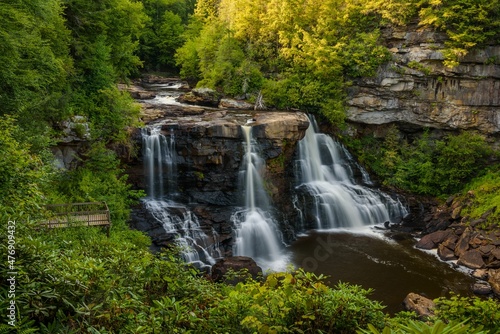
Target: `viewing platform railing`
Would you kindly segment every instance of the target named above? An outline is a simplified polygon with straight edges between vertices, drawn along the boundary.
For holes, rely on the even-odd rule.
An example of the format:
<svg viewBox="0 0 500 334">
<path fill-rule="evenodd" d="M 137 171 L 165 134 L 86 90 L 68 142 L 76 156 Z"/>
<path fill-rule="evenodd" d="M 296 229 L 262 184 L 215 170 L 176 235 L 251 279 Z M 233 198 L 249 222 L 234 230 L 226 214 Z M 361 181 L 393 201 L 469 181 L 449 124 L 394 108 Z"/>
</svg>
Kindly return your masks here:
<svg viewBox="0 0 500 334">
<path fill-rule="evenodd" d="M 110 212 L 106 202 L 87 202 L 85 203 L 77 203 L 55 204 L 46 206 L 47 210 L 53 214 L 49 219 L 40 224 L 48 228 L 54 228 L 80 226 L 106 226 L 108 237 L 111 225 Z"/>
</svg>

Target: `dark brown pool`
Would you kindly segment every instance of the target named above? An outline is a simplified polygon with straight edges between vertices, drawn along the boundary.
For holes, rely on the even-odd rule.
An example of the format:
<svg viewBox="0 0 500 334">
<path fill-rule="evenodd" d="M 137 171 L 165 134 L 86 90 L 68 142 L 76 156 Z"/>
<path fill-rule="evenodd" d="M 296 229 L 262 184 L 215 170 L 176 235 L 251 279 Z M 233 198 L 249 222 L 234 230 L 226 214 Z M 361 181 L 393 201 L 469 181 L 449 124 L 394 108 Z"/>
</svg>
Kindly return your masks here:
<svg viewBox="0 0 500 334">
<path fill-rule="evenodd" d="M 306 235 L 301 236 L 288 248 L 291 262 L 295 265 L 318 274 L 324 274 L 330 276 L 329 281 L 332 286 L 339 281 L 360 285 L 364 288 L 370 288 L 374 290 L 370 298 L 380 301 L 387 306 L 386 311 L 390 313 L 394 313 L 402 310 L 402 301 L 409 292 L 414 292 L 432 299 L 443 296 L 449 296 L 451 292 L 463 295 L 471 295 L 470 288 L 474 281 L 469 275 L 452 268 L 450 264 L 441 262 L 433 255 L 413 248 L 414 240 L 406 238 L 395 238 L 402 240 L 397 241 L 369 228 L 365 228 L 356 232 L 343 230 L 339 231 L 311 231 Z"/>
</svg>

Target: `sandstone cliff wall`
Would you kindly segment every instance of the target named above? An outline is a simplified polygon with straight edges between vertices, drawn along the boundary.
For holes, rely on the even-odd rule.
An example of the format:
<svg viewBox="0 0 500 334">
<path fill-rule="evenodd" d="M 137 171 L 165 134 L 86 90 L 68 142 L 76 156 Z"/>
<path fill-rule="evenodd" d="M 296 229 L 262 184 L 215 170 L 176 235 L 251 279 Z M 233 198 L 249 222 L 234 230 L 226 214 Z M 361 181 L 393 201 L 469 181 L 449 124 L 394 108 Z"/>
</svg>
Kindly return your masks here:
<svg viewBox="0 0 500 334">
<path fill-rule="evenodd" d="M 462 59 L 460 65 L 454 68 L 448 68 L 442 65 L 443 56 L 442 52 L 446 38 L 445 34 L 413 26 L 403 28 L 387 28 L 383 33 L 385 42 L 393 55 L 393 60 L 379 68 L 375 77 L 356 79 L 348 92 L 348 121 L 369 125 L 381 125 L 395 123 L 406 129 L 418 129 L 424 127 L 445 130 L 474 129 L 488 135 L 497 136 L 500 132 L 500 46 L 491 46 L 480 50 L 472 51 Z"/>
</svg>

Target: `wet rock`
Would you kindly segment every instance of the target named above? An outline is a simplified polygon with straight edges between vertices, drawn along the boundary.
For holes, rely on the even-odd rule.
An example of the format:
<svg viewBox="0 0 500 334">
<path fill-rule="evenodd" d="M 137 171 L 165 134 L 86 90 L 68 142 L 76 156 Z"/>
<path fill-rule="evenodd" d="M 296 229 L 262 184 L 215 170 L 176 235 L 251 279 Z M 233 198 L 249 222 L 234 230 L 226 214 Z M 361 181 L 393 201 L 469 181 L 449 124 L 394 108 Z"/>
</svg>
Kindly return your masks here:
<svg viewBox="0 0 500 334">
<path fill-rule="evenodd" d="M 262 269 L 261 269 L 252 258 L 243 256 L 235 256 L 222 259 L 212 266 L 211 275 L 211 279 L 216 282 L 223 282 L 234 285 L 249 278 L 257 279 L 263 275 Z"/>
<path fill-rule="evenodd" d="M 474 282 L 472 289 L 475 294 L 482 295 L 487 295 L 491 293 L 492 291 L 492 287 L 486 282 L 476 282 L 475 284 Z"/>
<path fill-rule="evenodd" d="M 473 271 L 472 274 L 473 277 L 482 280 L 487 280 L 488 278 L 488 270 L 484 269 L 477 269 Z"/>
<path fill-rule="evenodd" d="M 459 258 L 457 263 L 460 265 L 463 265 L 469 268 L 476 269 L 484 268 L 485 264 L 481 254 L 478 250 L 472 249 L 474 250 L 469 250 L 463 253 Z"/>
<path fill-rule="evenodd" d="M 153 88 L 157 85 L 162 85 L 168 88 L 169 86 L 174 87 L 177 89 L 189 89 L 189 84 L 185 81 L 181 80 L 177 77 L 166 77 L 150 74 L 145 74 L 141 76 L 139 81 L 141 85 L 149 88 Z"/>
<path fill-rule="evenodd" d="M 148 90 L 141 86 L 137 84 L 128 84 L 130 85 L 122 84 L 118 84 L 118 89 L 129 92 L 130 96 L 135 99 L 144 100 L 152 99 L 156 97 L 156 92 Z"/>
<path fill-rule="evenodd" d="M 495 269 L 500 268 L 500 260 L 492 259 L 491 258 L 491 257 L 487 259 L 486 266 L 488 268 Z"/>
<path fill-rule="evenodd" d="M 489 277 L 488 282 L 491 286 L 494 293 L 498 296 L 500 296 L 500 269 L 496 269 L 494 270 L 490 270 L 489 273 Z"/>
<path fill-rule="evenodd" d="M 426 318 L 434 315 L 434 311 L 436 306 L 434 302 L 427 298 L 415 293 L 409 293 L 404 300 L 403 303 L 404 308 L 409 311 L 414 311 L 418 316 L 422 318 Z"/>
<path fill-rule="evenodd" d="M 472 233 L 470 228 L 466 228 L 458 240 L 457 243 L 455 250 L 455 254 L 459 257 L 461 257 L 469 248 L 469 242 L 471 237 L 471 233 Z"/>
<path fill-rule="evenodd" d="M 453 250 L 447 247 L 443 244 L 440 244 L 438 247 L 438 255 L 440 258 L 440 259 L 444 261 L 448 261 L 457 259 L 457 257 L 455 255 Z"/>
<path fill-rule="evenodd" d="M 245 101 L 241 100 L 237 100 L 224 98 L 220 100 L 219 107 L 220 108 L 236 109 L 251 110 L 254 108 L 254 105 Z"/>
<path fill-rule="evenodd" d="M 449 228 L 453 230 L 456 235 L 458 236 L 462 235 L 466 228 L 467 227 L 463 224 L 459 223 L 454 223 L 449 226 Z"/>
<path fill-rule="evenodd" d="M 449 237 L 452 233 L 451 231 L 437 231 L 432 233 L 431 233 L 424 236 L 420 239 L 416 245 L 417 248 L 424 249 L 431 249 L 435 248 L 442 242 Z"/>
<path fill-rule="evenodd" d="M 478 248 L 482 246 L 486 246 L 488 243 L 488 242 L 484 236 L 482 234 L 478 233 L 473 233 L 471 236 L 471 241 L 470 239 L 469 243 L 472 248 Z"/>
</svg>

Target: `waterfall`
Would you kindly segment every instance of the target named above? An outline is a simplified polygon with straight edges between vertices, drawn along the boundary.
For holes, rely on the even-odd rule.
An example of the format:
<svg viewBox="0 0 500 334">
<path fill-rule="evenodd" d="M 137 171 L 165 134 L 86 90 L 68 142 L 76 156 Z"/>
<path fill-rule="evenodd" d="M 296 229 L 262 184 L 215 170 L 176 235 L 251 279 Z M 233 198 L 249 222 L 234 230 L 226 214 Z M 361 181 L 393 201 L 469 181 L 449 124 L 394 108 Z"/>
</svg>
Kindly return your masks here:
<svg viewBox="0 0 500 334">
<path fill-rule="evenodd" d="M 263 159 L 259 157 L 256 148 L 256 144 L 251 135 L 252 126 L 242 126 L 242 130 L 244 135 L 245 140 L 244 144 L 245 152 L 242 168 L 240 175 L 240 187 L 244 187 L 244 196 L 245 208 L 233 214 L 232 219 L 236 227 L 236 241 L 234 247 L 233 254 L 252 257 L 257 263 L 266 269 L 276 269 L 278 262 L 282 260 L 282 253 L 280 240 L 275 222 L 269 212 L 270 208 L 269 200 L 266 192 L 263 183 L 260 173 L 263 169 L 264 165 Z"/>
<path fill-rule="evenodd" d="M 353 167 L 357 168 L 362 175 L 364 185 L 372 185 L 367 172 L 359 167 L 347 150 L 339 143 L 329 136 L 317 132 L 317 126 L 315 120 L 311 117 L 311 123 L 304 138 L 299 142 L 299 160 L 297 161 L 298 189 L 306 191 L 312 198 L 312 210 L 316 220 L 316 228 L 321 229 L 358 227 L 398 221 L 408 213 L 400 202 L 377 190 L 358 184 L 354 177 Z"/>
<path fill-rule="evenodd" d="M 146 192 L 150 198 L 163 198 L 165 189 L 169 195 L 172 195 L 176 189 L 175 152 L 174 147 L 175 139 L 173 134 L 168 138 L 161 134 L 161 127 L 154 127 L 149 129 L 144 127 L 142 130 L 142 136 L 144 163 L 147 180 L 147 187 Z M 167 184 L 163 185 L 166 179 Z"/>
<path fill-rule="evenodd" d="M 143 201 L 144 207 L 154 219 L 162 225 L 167 235 L 174 238 L 184 260 L 201 268 L 207 266 L 215 264 L 215 258 L 221 258 L 221 253 L 218 247 L 218 234 L 213 229 L 211 238 L 202 230 L 197 218 L 187 207 L 174 201 L 177 191 L 177 181 L 175 143 L 175 138 L 172 131 L 168 139 L 161 132 L 161 126 L 142 129 L 142 135 L 143 151 L 145 174 L 147 182 L 147 197 Z"/>
</svg>

